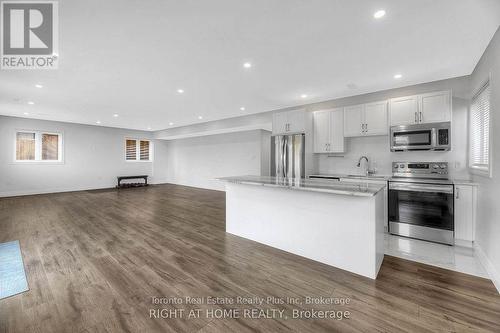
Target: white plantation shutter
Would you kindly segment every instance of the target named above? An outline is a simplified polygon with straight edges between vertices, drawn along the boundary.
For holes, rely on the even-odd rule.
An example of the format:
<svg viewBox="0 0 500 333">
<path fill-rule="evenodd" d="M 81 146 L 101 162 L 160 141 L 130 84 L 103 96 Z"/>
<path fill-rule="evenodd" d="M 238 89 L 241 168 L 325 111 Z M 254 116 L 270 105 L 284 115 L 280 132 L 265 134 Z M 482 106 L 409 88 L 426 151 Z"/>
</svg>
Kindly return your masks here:
<svg viewBox="0 0 500 333">
<path fill-rule="evenodd" d="M 145 141 L 141 140 L 140 143 L 140 160 L 146 160 L 146 161 L 150 159 L 149 156 L 150 147 L 149 143 L 150 143 L 149 141 Z"/>
<path fill-rule="evenodd" d="M 125 145 L 126 149 L 125 153 L 127 161 L 133 161 L 152 162 L 152 143 L 150 140 L 130 139 L 126 139 L 126 143 Z"/>
<path fill-rule="evenodd" d="M 487 82 L 472 99 L 470 114 L 470 150 L 469 163 L 471 168 L 490 173 L 490 167 L 490 102 L 491 94 L 489 81 Z"/>
<path fill-rule="evenodd" d="M 130 160 L 135 161 L 137 158 L 137 144 L 136 140 L 132 140 L 128 139 L 126 141 L 126 160 Z"/>
</svg>

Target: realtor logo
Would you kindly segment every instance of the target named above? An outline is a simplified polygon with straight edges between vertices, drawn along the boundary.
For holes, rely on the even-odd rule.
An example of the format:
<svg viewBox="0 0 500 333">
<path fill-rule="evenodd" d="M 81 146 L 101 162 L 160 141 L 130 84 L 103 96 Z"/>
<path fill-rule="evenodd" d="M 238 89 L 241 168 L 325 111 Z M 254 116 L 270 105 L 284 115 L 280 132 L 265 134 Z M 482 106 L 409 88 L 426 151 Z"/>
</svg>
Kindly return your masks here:
<svg viewBox="0 0 500 333">
<path fill-rule="evenodd" d="M 1 42 L 0 63 L 2 69 L 57 69 L 58 63 L 58 3 L 54 1 L 1 1 Z"/>
</svg>

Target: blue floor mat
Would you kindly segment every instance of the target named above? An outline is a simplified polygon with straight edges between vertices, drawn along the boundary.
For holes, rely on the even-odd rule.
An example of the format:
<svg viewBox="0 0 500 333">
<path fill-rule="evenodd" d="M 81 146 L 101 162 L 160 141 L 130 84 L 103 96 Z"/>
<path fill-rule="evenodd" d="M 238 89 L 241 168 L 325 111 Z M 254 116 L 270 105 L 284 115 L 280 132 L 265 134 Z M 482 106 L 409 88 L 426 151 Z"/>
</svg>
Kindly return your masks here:
<svg viewBox="0 0 500 333">
<path fill-rule="evenodd" d="M 8 297 L 29 290 L 26 278 L 23 261 L 21 253 L 19 241 L 13 241 L 0 244 L 0 299 Z"/>
</svg>

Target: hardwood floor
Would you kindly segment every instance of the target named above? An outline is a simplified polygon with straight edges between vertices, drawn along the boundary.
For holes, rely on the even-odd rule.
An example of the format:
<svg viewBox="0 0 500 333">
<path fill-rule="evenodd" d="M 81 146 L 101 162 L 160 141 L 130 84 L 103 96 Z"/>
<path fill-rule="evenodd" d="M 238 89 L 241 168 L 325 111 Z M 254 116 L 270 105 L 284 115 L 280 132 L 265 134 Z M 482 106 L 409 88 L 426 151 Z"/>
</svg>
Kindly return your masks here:
<svg viewBox="0 0 500 333">
<path fill-rule="evenodd" d="M 500 332 L 500 298 L 491 281 L 426 265 L 386 256 L 378 279 L 374 281 L 225 233 L 225 194 L 221 192 L 169 185 L 133 189 L 89 191 L 0 199 L 0 242 L 20 239 L 30 291 L 0 301 L 0 332 L 226 332 L 277 331 L 318 332 L 327 331 L 352 332 Z M 188 305 L 182 304 L 152 305 L 152 297 L 187 297 L 257 297 L 294 298 L 317 297 L 351 299 L 347 305 L 268 304 L 252 306 L 232 305 Z M 284 309 L 288 319 L 206 318 L 207 309 Z M 350 311 L 349 319 L 291 319 L 293 309 Z M 150 310 L 186 310 L 183 318 L 150 318 Z M 186 318 L 188 310 L 202 309 L 200 318 Z"/>
</svg>

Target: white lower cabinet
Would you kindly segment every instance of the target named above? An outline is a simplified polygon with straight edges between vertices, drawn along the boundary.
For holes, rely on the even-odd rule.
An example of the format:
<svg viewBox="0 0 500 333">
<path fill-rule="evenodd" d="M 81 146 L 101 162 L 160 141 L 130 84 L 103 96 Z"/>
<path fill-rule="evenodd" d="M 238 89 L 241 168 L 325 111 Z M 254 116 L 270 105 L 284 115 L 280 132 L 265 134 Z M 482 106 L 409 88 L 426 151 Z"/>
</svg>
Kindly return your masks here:
<svg viewBox="0 0 500 333">
<path fill-rule="evenodd" d="M 458 245 L 467 245 L 471 246 L 474 239 L 474 233 L 476 213 L 476 186 L 470 185 L 455 185 L 454 213 L 455 231 L 455 243 Z"/>
</svg>

